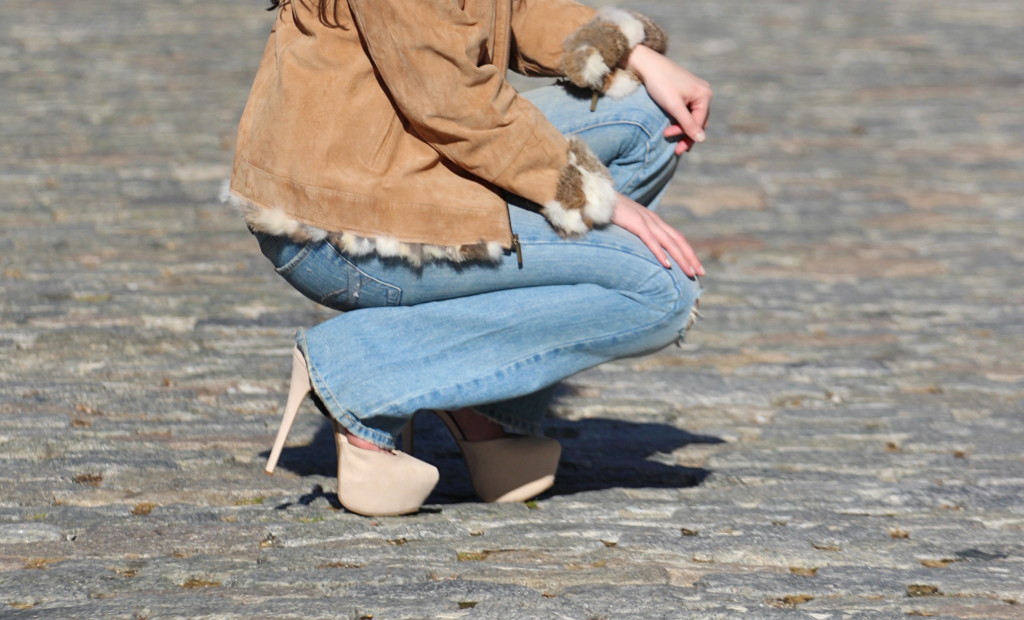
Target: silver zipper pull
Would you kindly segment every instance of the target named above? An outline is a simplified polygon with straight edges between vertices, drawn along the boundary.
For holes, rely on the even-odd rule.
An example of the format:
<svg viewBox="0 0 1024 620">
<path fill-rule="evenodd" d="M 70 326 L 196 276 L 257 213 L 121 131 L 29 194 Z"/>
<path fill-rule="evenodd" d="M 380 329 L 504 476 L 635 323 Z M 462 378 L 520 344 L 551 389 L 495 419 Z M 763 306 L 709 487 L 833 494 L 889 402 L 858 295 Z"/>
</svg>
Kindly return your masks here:
<svg viewBox="0 0 1024 620">
<path fill-rule="evenodd" d="M 512 233 L 512 246 L 516 254 L 517 258 L 518 268 L 521 269 L 523 268 L 523 263 L 522 250 L 518 234 Z"/>
</svg>

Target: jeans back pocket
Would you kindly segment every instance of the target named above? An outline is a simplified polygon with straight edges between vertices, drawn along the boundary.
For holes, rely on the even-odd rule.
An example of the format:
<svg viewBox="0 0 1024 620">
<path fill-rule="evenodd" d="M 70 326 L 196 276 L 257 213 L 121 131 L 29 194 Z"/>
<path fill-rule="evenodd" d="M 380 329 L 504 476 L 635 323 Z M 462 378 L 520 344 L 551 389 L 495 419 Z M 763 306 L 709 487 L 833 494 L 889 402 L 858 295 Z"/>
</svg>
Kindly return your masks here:
<svg viewBox="0 0 1024 620">
<path fill-rule="evenodd" d="M 294 288 L 306 297 L 320 304 L 336 310 L 345 311 L 358 308 L 392 306 L 400 305 L 402 294 L 401 288 L 382 281 L 366 273 L 328 241 L 298 243 L 286 237 L 269 235 L 255 231 L 255 235 L 265 256 L 271 261 L 276 271 Z"/>
</svg>

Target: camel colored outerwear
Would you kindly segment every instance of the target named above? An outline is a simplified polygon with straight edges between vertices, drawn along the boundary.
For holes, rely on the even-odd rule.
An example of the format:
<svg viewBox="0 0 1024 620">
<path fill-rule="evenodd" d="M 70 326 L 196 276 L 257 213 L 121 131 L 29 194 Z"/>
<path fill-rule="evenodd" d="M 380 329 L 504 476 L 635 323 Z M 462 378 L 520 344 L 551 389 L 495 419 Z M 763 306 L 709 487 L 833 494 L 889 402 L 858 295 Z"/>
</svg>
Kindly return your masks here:
<svg viewBox="0 0 1024 620">
<path fill-rule="evenodd" d="M 342 0 L 326 10 L 327 25 L 321 22 L 313 0 L 293 0 L 282 8 L 272 30 L 241 120 L 230 188 L 234 199 L 244 205 L 251 228 L 307 240 L 328 237 L 348 252 L 404 256 L 413 260 L 482 258 L 510 247 L 513 241 L 503 189 L 538 204 L 555 228 L 573 235 L 610 220 L 615 197 L 607 172 L 580 140 L 568 140 L 504 80 L 507 67 L 529 75 L 562 75 L 563 41 L 595 17 L 594 10 L 568 0 Z M 622 58 L 603 61 L 614 67 Z"/>
</svg>

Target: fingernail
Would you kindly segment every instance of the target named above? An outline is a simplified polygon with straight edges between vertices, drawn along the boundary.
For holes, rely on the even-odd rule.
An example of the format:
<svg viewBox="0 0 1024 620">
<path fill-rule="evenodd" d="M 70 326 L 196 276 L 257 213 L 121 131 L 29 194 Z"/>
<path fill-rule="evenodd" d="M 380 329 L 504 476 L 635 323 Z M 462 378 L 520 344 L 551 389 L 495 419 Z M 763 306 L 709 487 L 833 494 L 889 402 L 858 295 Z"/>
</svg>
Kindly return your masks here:
<svg viewBox="0 0 1024 620">
<path fill-rule="evenodd" d="M 700 267 L 698 271 L 699 275 L 703 276 L 705 275 L 705 271 L 703 267 Z"/>
<path fill-rule="evenodd" d="M 697 142 L 704 142 L 706 137 L 706 135 L 704 131 L 700 131 L 694 136 L 694 140 Z"/>
</svg>

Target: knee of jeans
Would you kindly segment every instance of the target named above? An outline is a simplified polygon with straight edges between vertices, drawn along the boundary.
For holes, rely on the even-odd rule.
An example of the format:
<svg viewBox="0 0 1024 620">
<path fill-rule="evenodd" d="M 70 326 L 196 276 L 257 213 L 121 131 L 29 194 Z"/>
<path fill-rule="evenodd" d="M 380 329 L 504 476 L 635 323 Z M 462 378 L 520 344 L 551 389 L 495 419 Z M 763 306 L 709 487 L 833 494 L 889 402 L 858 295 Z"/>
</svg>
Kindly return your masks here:
<svg viewBox="0 0 1024 620">
<path fill-rule="evenodd" d="M 624 101 L 630 106 L 632 119 L 643 131 L 651 143 L 650 148 L 674 150 L 672 143 L 663 138 L 663 132 L 671 125 L 671 120 L 664 110 L 653 101 L 645 88 L 641 86 Z"/>
<path fill-rule="evenodd" d="M 675 141 L 665 138 L 663 134 L 670 124 L 670 119 L 650 98 L 645 89 L 641 88 L 627 98 L 618 132 L 608 132 L 612 135 L 619 134 L 617 157 L 609 162 L 609 170 L 621 171 L 616 179 L 622 183 L 618 190 L 647 205 L 672 177 L 679 160 L 675 153 Z M 628 174 L 628 178 L 621 178 L 623 173 Z"/>
<path fill-rule="evenodd" d="M 668 270 L 659 266 L 660 271 L 649 279 L 644 287 L 638 292 L 643 295 L 646 302 L 657 308 L 664 316 L 664 322 L 673 326 L 674 341 L 681 342 L 689 329 L 699 316 L 698 307 L 702 287 L 698 278 L 690 278 L 678 267 Z"/>
</svg>

